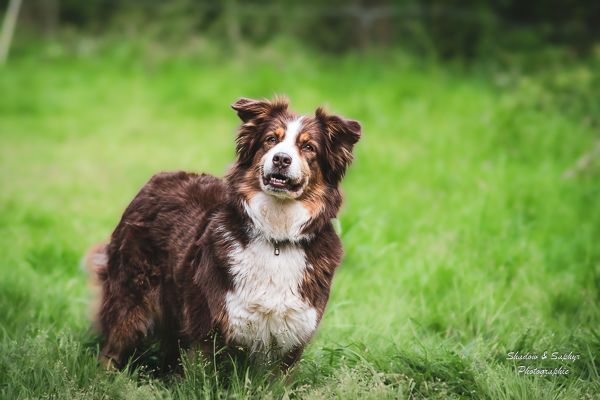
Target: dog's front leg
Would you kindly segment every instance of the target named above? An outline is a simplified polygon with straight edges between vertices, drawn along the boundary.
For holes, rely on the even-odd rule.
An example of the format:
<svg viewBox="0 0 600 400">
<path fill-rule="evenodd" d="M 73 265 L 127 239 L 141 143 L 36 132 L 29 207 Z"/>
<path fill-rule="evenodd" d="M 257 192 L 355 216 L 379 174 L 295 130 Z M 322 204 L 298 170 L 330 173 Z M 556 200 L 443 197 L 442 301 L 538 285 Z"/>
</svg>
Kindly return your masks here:
<svg viewBox="0 0 600 400">
<path fill-rule="evenodd" d="M 281 366 L 281 370 L 283 374 L 287 374 L 292 367 L 298 362 L 303 352 L 304 348 L 301 346 L 293 349 L 285 354 L 282 359 Z"/>
</svg>

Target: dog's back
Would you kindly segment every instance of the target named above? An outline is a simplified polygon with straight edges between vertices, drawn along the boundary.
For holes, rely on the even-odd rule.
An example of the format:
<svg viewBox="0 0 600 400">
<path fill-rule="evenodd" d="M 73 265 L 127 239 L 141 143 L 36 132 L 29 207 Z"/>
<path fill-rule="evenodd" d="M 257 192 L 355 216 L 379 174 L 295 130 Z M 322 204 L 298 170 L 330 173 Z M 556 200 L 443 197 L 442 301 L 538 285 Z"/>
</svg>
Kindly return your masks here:
<svg viewBox="0 0 600 400">
<path fill-rule="evenodd" d="M 94 298 L 91 303 L 91 317 L 95 327 L 113 347 L 103 349 L 103 355 L 108 363 L 112 362 L 116 355 L 129 350 L 133 345 L 128 338 L 147 335 L 150 331 L 161 330 L 159 334 L 177 331 L 173 320 L 165 321 L 165 317 L 174 315 L 176 305 L 164 303 L 164 299 L 176 297 L 164 291 L 176 291 L 173 282 L 173 268 L 185 255 L 188 248 L 194 241 L 193 236 L 202 224 L 207 224 L 211 213 L 225 202 L 227 196 L 225 186 L 221 180 L 211 175 L 176 172 L 157 174 L 143 187 L 126 209 L 108 244 L 98 244 L 90 248 L 84 258 L 84 265 L 89 273 L 89 283 Z"/>
</svg>

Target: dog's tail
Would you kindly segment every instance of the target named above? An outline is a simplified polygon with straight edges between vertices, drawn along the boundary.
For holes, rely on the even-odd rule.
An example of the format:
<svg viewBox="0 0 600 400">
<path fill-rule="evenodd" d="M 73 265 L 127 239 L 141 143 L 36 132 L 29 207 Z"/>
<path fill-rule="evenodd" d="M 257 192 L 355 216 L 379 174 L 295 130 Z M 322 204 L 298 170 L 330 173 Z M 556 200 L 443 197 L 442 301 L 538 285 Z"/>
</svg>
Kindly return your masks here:
<svg viewBox="0 0 600 400">
<path fill-rule="evenodd" d="M 98 330 L 99 326 L 98 316 L 102 298 L 102 287 L 103 283 L 106 279 L 107 275 L 108 258 L 107 253 L 107 243 L 102 242 L 91 246 L 85 254 L 81 262 L 81 267 L 88 275 L 88 284 L 91 296 L 88 312 L 93 325 L 94 329 Z"/>
</svg>

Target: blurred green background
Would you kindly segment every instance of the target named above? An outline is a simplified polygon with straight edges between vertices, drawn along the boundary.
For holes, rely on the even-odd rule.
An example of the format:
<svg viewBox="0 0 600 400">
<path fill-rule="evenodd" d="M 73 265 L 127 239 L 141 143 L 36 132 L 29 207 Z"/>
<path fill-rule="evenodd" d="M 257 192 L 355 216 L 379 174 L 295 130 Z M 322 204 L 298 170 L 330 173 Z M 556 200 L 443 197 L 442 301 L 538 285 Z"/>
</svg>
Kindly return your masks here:
<svg viewBox="0 0 600 400">
<path fill-rule="evenodd" d="M 8 59 L 0 68 L 0 398 L 8 398 L 441 398 L 599 398 L 600 331 L 600 3 L 572 1 L 412 1 L 252 2 L 24 0 L 20 10 Z M 181 169 L 222 174 L 234 158 L 234 138 L 238 120 L 229 105 L 239 97 L 270 97 L 275 94 L 288 95 L 295 110 L 311 114 L 318 105 L 362 123 L 364 138 L 356 147 L 356 159 L 343 183 L 346 199 L 340 218 L 346 255 L 335 279 L 330 303 L 318 333 L 288 383 L 242 370 L 224 378 L 206 364 L 189 365 L 185 377 L 156 378 L 150 371 L 106 372 L 97 365 L 86 313 L 88 289 L 78 262 L 88 246 L 109 236 L 127 203 L 154 172 Z M 573 352 L 579 360 L 507 361 L 507 352 Z M 569 369 L 565 376 L 521 374 L 519 367 Z M 0 1 L 3 14 L 9 1 Z"/>
</svg>

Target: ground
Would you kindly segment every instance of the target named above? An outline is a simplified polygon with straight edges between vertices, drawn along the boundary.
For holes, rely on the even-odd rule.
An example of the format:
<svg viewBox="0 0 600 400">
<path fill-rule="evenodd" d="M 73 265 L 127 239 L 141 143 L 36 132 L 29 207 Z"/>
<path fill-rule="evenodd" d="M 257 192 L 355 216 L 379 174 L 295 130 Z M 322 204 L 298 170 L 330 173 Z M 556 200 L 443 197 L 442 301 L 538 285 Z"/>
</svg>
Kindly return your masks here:
<svg viewBox="0 0 600 400">
<path fill-rule="evenodd" d="M 577 166 L 577 160 L 594 148 L 598 139 L 597 98 L 600 58 L 564 65 L 562 61 L 464 66 L 415 59 L 400 52 L 325 57 L 294 49 L 283 54 L 271 49 L 244 53 L 234 58 L 212 52 L 204 56 L 145 57 L 124 45 L 94 52 L 58 51 L 54 48 L 18 53 L 0 73 L 0 398 L 209 398 L 213 397 L 330 398 L 597 398 L 600 388 L 599 370 L 600 344 L 600 170 L 594 160 Z M 291 377 L 285 381 L 241 369 L 227 376 L 215 372 L 209 361 L 188 362 L 185 377 L 155 377 L 149 371 L 107 372 L 97 365 L 86 313 L 88 289 L 78 262 L 88 246 L 109 236 L 127 202 L 154 172 L 181 169 L 223 175 L 234 156 L 233 138 L 238 121 L 229 105 L 239 97 L 265 97 L 286 93 L 296 110 L 310 114 L 319 105 L 362 122 L 364 138 L 356 147 L 356 160 L 343 183 L 346 199 L 340 218 L 345 258 L 335 278 L 331 299 L 319 331 Z M 507 360 L 509 351 L 534 354 L 572 353 L 578 360 Z M 538 376 L 519 373 L 519 367 L 569 369 L 565 376 Z"/>
</svg>

